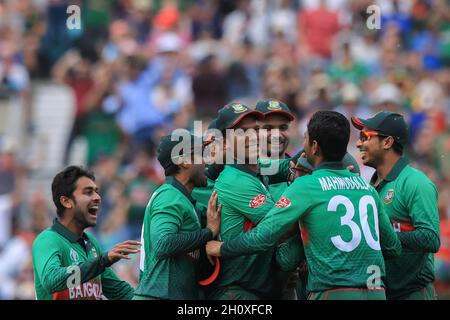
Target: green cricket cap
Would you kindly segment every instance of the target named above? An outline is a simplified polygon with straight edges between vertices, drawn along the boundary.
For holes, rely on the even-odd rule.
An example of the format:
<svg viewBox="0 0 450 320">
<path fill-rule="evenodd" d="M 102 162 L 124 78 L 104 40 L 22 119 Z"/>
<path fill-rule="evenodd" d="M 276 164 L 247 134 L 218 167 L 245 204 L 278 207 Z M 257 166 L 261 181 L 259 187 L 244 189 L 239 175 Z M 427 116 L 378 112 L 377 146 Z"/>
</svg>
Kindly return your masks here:
<svg viewBox="0 0 450 320">
<path fill-rule="evenodd" d="M 400 114 L 388 111 L 381 111 L 371 118 L 367 119 L 361 119 L 355 116 L 351 118 L 352 125 L 361 131 L 365 127 L 371 130 L 373 130 L 383 135 L 392 136 L 395 140 L 398 143 L 402 146 L 406 145 L 408 141 L 408 128 L 403 116 Z"/>
</svg>

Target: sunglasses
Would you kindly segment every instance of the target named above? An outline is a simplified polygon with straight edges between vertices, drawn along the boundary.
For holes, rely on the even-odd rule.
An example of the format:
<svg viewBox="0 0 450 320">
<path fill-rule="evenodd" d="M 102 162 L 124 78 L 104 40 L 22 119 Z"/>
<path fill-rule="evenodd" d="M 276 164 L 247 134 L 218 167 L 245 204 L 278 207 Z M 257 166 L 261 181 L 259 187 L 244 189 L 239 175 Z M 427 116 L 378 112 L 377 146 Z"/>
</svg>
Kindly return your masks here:
<svg viewBox="0 0 450 320">
<path fill-rule="evenodd" d="M 371 138 L 375 136 L 385 137 L 389 137 L 389 135 L 385 135 L 375 131 L 360 131 L 360 135 L 359 138 L 362 142 L 369 141 L 370 141 Z M 394 138 L 396 138 L 395 136 Z"/>
</svg>

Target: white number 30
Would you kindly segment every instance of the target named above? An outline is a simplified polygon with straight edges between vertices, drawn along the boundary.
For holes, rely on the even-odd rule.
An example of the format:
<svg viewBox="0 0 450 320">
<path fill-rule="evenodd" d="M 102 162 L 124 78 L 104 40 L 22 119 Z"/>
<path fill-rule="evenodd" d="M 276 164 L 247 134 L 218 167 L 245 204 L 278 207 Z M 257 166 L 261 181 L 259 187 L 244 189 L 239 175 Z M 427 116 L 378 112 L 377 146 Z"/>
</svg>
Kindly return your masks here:
<svg viewBox="0 0 450 320">
<path fill-rule="evenodd" d="M 332 198 L 328 204 L 327 210 L 331 212 L 336 212 L 339 205 L 343 205 L 346 209 L 346 213 L 340 220 L 342 226 L 348 226 L 352 232 L 352 236 L 351 240 L 347 242 L 343 240 L 341 236 L 335 236 L 331 238 L 332 243 L 340 250 L 346 252 L 350 252 L 357 248 L 361 241 L 361 230 L 369 247 L 375 250 L 380 250 L 378 218 L 378 210 L 374 199 L 372 196 L 366 195 L 361 198 L 359 202 L 359 213 L 361 226 L 361 229 L 356 222 L 352 220 L 354 219 L 355 209 L 349 198 L 341 195 L 337 195 Z M 376 238 L 377 240 L 372 236 L 368 222 L 368 208 L 369 204 L 373 208 Z"/>
</svg>

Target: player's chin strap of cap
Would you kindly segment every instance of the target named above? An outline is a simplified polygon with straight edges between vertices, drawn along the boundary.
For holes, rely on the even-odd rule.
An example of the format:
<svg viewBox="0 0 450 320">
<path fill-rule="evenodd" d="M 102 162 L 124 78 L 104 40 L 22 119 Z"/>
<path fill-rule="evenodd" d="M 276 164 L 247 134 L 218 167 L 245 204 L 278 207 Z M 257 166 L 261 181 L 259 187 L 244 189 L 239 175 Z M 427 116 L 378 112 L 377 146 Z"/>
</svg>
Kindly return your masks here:
<svg viewBox="0 0 450 320">
<path fill-rule="evenodd" d="M 218 257 L 214 257 L 215 259 L 215 265 L 213 273 L 207 278 L 198 282 L 199 285 L 203 286 L 207 286 L 214 282 L 217 278 L 220 270 L 220 261 Z"/>
</svg>

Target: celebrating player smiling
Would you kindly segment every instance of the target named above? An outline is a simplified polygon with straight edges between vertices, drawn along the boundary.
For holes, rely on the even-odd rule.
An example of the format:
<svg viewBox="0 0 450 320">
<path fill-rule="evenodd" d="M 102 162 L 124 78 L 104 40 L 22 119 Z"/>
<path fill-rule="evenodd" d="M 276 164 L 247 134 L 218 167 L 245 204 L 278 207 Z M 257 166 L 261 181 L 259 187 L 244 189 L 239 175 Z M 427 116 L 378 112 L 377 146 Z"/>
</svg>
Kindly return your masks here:
<svg viewBox="0 0 450 320">
<path fill-rule="evenodd" d="M 129 240 L 119 244 L 108 252 L 103 252 L 95 238 L 84 230 L 89 227 L 95 226 L 97 222 L 97 216 L 101 202 L 94 175 L 80 167 L 70 166 L 55 176 L 52 185 L 53 200 L 57 209 L 57 218 L 53 221 L 53 226 L 43 231 L 35 240 L 33 246 L 33 262 L 35 278 L 36 297 L 40 300 L 69 300 L 102 299 L 131 299 L 135 290 L 127 283 L 119 279 L 109 266 L 122 259 L 129 259 L 128 254 L 139 253 L 140 242 Z"/>
</svg>

